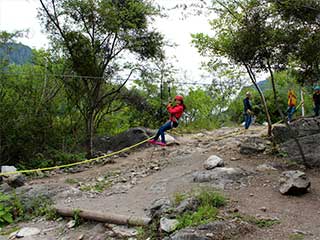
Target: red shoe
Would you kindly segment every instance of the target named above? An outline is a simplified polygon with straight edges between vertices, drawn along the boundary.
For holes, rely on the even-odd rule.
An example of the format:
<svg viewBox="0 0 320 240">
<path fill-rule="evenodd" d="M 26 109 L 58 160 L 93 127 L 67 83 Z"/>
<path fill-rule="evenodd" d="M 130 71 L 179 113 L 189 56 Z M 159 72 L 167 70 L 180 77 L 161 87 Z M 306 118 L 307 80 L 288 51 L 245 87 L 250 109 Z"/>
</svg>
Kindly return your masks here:
<svg viewBox="0 0 320 240">
<path fill-rule="evenodd" d="M 156 140 L 152 139 L 147 141 L 150 143 L 153 144 L 157 143 L 156 142 Z"/>
<path fill-rule="evenodd" d="M 161 146 L 166 146 L 166 143 L 161 142 L 157 142 L 155 143 Z"/>
</svg>

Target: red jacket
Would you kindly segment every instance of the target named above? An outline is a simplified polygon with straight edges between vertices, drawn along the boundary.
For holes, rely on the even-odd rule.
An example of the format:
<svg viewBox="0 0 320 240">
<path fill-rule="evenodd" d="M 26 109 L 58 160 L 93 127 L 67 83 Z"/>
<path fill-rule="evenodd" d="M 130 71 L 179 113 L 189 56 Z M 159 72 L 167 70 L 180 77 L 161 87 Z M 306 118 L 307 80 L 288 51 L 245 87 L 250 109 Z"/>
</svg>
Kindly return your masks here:
<svg viewBox="0 0 320 240">
<path fill-rule="evenodd" d="M 167 109 L 170 114 L 170 121 L 177 122 L 178 119 L 182 116 L 184 109 L 183 105 L 170 106 L 172 105 L 170 103 L 167 107 Z"/>
</svg>

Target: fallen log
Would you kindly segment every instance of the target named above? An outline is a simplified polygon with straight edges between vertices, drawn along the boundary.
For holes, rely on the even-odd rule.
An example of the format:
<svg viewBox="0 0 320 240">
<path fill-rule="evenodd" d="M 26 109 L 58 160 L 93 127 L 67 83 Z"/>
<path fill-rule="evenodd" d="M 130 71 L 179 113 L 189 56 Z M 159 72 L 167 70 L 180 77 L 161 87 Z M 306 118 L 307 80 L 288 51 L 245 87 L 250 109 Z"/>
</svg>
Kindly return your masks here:
<svg viewBox="0 0 320 240">
<path fill-rule="evenodd" d="M 77 214 L 82 218 L 87 220 L 91 220 L 93 221 L 110 223 L 119 225 L 140 226 L 144 226 L 148 225 L 151 221 L 151 219 L 150 218 L 131 216 L 120 215 L 116 214 L 97 212 L 86 210 L 79 209 L 65 208 L 56 207 L 55 209 L 58 214 L 65 217 L 72 217 L 76 214 Z"/>
</svg>

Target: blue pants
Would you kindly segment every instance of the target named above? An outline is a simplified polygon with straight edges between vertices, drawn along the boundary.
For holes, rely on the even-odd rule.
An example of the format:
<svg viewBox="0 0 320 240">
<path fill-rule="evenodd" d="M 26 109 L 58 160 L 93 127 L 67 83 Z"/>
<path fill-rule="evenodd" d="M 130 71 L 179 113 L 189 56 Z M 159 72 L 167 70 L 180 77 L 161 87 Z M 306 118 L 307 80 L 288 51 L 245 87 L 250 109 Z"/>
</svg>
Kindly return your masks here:
<svg viewBox="0 0 320 240">
<path fill-rule="evenodd" d="M 245 113 L 244 115 L 245 119 L 245 129 L 248 129 L 252 121 L 252 116 L 249 114 Z"/>
<path fill-rule="evenodd" d="M 164 132 L 173 128 L 172 123 L 173 122 L 169 121 L 167 122 L 159 128 L 159 129 L 155 137 L 154 136 L 154 140 L 156 140 L 157 141 L 160 135 L 161 137 L 161 142 L 166 143 L 165 139 L 165 135 Z"/>
<path fill-rule="evenodd" d="M 289 106 L 287 110 L 288 121 L 291 121 L 292 119 L 292 117 L 294 113 L 296 108 L 294 107 L 296 106 Z"/>
</svg>

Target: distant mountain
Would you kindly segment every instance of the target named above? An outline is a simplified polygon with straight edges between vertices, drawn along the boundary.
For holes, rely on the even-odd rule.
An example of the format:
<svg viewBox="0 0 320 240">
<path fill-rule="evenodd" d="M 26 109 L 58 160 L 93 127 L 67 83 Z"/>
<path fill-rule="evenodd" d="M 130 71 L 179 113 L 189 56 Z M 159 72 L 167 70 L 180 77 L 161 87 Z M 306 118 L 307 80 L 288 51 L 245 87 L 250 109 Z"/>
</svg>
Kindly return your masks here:
<svg viewBox="0 0 320 240">
<path fill-rule="evenodd" d="M 32 58 L 32 49 L 29 47 L 25 45 L 18 43 L 10 43 L 0 47 L 0 59 L 5 59 L 9 60 L 9 63 L 13 64 L 22 65 L 31 62 Z"/>
</svg>

